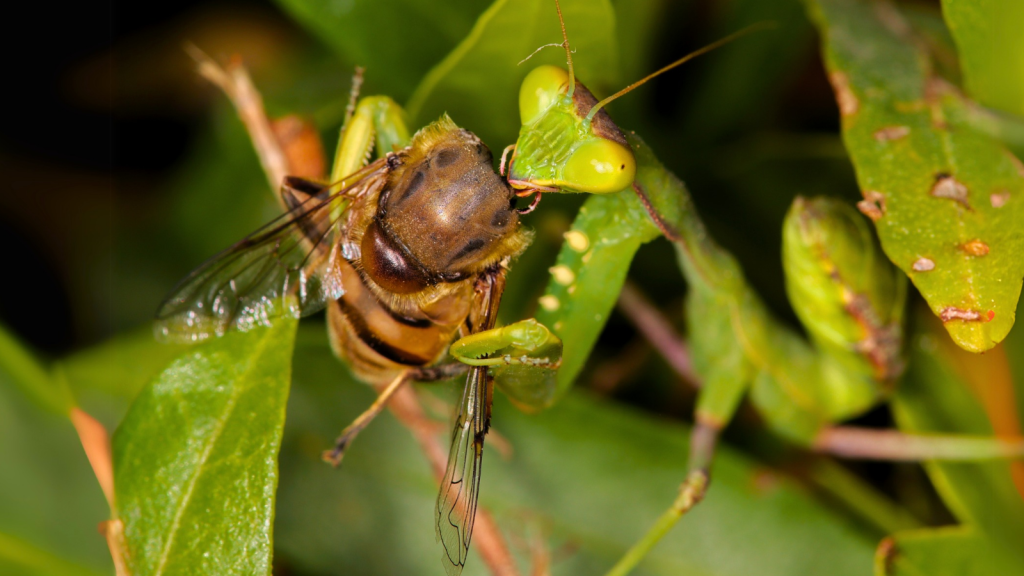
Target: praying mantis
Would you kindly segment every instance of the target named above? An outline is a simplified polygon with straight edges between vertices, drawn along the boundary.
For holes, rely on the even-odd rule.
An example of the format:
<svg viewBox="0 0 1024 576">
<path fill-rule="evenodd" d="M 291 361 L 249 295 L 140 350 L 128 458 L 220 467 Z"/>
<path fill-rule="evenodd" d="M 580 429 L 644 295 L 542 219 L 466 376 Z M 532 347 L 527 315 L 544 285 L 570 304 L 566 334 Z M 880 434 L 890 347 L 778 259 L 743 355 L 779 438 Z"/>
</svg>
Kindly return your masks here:
<svg viewBox="0 0 1024 576">
<path fill-rule="evenodd" d="M 832 199 L 795 200 L 783 226 L 785 280 L 791 303 L 810 336 L 810 344 L 774 318 L 744 279 L 738 262 L 708 235 L 682 182 L 663 167 L 640 137 L 620 130 L 603 109 L 605 105 L 653 77 L 738 36 L 740 32 L 674 62 L 600 102 L 574 77 L 571 52 L 563 21 L 562 31 L 568 71 L 552 66 L 537 67 L 523 80 L 519 102 L 522 125 L 518 141 L 505 150 L 509 183 L 524 193 L 591 193 L 567 234 L 536 317 L 565 342 L 565 357 L 558 377 L 559 393 L 568 389 L 607 319 L 626 274 L 628 263 L 640 245 L 662 235 L 672 242 L 688 286 L 686 309 L 693 364 L 703 383 L 696 406 L 687 475 L 676 500 L 607 574 L 617 576 L 628 573 L 673 525 L 705 496 L 710 480 L 710 469 L 718 436 L 748 392 L 751 403 L 776 433 L 807 449 L 853 458 L 901 460 L 978 460 L 1024 457 L 1024 443 L 984 437 L 907 435 L 894 430 L 874 430 L 837 425 L 886 400 L 901 372 L 902 323 L 907 281 L 882 255 L 862 217 L 850 207 Z"/>
</svg>

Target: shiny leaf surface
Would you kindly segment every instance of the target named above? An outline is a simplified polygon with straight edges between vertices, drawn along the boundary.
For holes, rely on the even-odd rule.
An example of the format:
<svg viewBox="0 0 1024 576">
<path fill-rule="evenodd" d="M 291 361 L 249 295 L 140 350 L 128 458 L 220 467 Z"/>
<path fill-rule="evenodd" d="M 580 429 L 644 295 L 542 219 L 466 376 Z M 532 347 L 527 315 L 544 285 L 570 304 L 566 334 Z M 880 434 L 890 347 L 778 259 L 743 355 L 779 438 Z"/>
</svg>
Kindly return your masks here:
<svg viewBox="0 0 1024 576">
<path fill-rule="evenodd" d="M 117 517 L 123 522 L 129 560 L 134 573 L 154 575 L 187 572 L 193 574 L 269 574 L 277 471 L 276 460 L 284 421 L 296 320 L 284 317 L 271 328 L 232 333 L 203 344 L 182 355 L 157 377 L 137 398 L 113 438 Z"/>
</svg>

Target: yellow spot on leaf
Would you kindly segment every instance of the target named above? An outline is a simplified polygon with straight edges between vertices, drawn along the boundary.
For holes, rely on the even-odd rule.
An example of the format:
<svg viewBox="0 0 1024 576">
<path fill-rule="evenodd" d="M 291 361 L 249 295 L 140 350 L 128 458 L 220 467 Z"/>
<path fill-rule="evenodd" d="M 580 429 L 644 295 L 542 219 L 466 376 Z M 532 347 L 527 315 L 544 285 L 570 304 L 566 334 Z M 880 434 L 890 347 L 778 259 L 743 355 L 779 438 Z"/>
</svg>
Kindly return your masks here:
<svg viewBox="0 0 1024 576">
<path fill-rule="evenodd" d="M 543 309 L 549 312 L 553 312 L 558 310 L 560 306 L 560 302 L 556 296 L 550 295 L 545 295 L 540 298 L 538 302 Z"/>
<path fill-rule="evenodd" d="M 548 269 L 556 283 L 565 286 L 571 285 L 575 280 L 575 275 L 569 267 L 565 265 L 557 265 Z"/>
<path fill-rule="evenodd" d="M 583 252 L 587 250 L 590 244 L 589 239 L 585 233 L 575 230 L 571 230 L 564 233 L 564 237 L 568 245 L 576 252 Z"/>
</svg>

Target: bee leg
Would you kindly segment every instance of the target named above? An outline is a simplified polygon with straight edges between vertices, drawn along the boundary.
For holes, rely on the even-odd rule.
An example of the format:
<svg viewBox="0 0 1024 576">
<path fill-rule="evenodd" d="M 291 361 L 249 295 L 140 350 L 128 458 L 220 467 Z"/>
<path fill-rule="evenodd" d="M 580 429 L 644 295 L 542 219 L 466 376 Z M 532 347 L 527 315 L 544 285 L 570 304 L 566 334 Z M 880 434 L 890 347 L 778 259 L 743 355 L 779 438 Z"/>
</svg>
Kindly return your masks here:
<svg viewBox="0 0 1024 576">
<path fill-rule="evenodd" d="M 323 460 L 335 466 L 339 465 L 344 455 L 345 450 L 362 430 L 383 410 L 392 396 L 405 384 L 410 381 L 415 373 L 415 369 L 408 369 L 401 373 L 379 393 L 377 398 L 370 407 L 357 417 L 350 425 L 345 428 L 337 439 L 333 448 L 324 452 L 322 456 Z"/>
<path fill-rule="evenodd" d="M 463 375 L 469 370 L 469 366 L 458 361 L 449 363 L 415 369 L 413 379 L 417 382 L 426 383 L 439 381 Z"/>
<path fill-rule="evenodd" d="M 337 439 L 333 448 L 324 452 L 322 456 L 323 460 L 335 466 L 339 465 L 347 448 L 361 431 L 384 409 L 388 402 L 401 387 L 410 381 L 423 382 L 432 382 L 447 379 L 464 374 L 470 368 L 466 365 L 459 363 L 450 363 L 435 366 L 419 368 L 410 368 L 405 370 L 380 391 L 376 400 L 348 426 L 344 429 Z"/>
</svg>

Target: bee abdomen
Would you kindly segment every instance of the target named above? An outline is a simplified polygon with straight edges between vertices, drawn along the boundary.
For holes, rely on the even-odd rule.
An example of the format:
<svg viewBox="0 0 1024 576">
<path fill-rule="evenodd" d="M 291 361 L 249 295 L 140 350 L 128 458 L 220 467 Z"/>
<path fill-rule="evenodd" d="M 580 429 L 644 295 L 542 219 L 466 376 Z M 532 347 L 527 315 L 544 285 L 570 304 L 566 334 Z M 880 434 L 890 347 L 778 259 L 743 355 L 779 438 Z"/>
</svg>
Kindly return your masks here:
<svg viewBox="0 0 1024 576">
<path fill-rule="evenodd" d="M 332 347 L 337 355 L 348 362 L 357 376 L 369 382 L 385 382 L 406 368 L 426 366 L 437 362 L 445 353 L 448 345 L 466 315 L 461 311 L 467 299 L 464 294 L 453 294 L 451 304 L 445 299 L 433 306 L 449 307 L 450 314 L 436 314 L 429 316 L 425 313 L 411 316 L 405 311 L 394 310 L 388 303 L 376 297 L 364 278 L 351 263 L 344 261 L 340 263 L 345 294 L 327 308 Z"/>
</svg>

